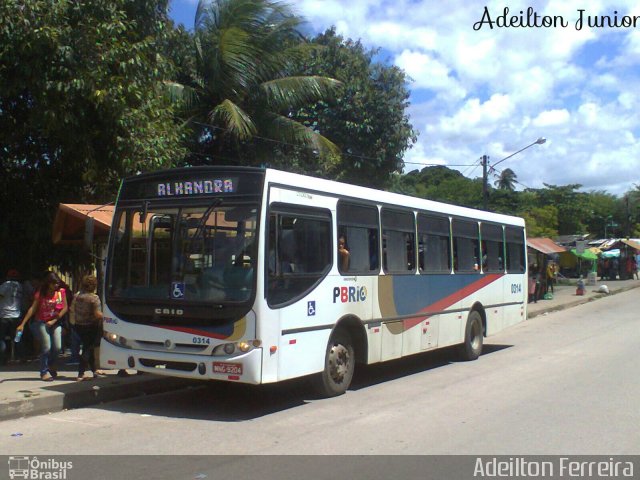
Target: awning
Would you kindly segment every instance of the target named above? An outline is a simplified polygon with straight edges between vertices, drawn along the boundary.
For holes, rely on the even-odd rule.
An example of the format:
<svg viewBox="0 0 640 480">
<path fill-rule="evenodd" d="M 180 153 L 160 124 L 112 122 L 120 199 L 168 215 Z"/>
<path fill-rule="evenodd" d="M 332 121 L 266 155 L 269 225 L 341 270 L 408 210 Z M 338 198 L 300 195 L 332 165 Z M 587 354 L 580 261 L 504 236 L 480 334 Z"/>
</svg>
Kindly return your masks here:
<svg viewBox="0 0 640 480">
<path fill-rule="evenodd" d="M 588 250 L 586 250 L 582 253 L 577 253 L 576 249 L 570 249 L 571 253 L 582 259 L 592 261 L 598 260 L 598 256 L 594 253 Z"/>
<path fill-rule="evenodd" d="M 52 239 L 54 244 L 62 243 L 67 244 L 73 244 L 82 242 L 84 238 L 85 224 L 87 217 L 94 217 L 94 236 L 97 238 L 108 236 L 111 226 L 114 211 L 114 207 L 110 205 L 70 204 L 60 204 L 56 213 L 53 225 Z"/>
<path fill-rule="evenodd" d="M 622 239 L 621 242 L 635 249 L 636 250 L 640 250 L 640 243 L 636 242 L 632 240 Z"/>
<path fill-rule="evenodd" d="M 527 246 L 544 254 L 562 253 L 566 251 L 565 248 L 557 244 L 552 240 L 548 238 L 527 238 Z"/>
</svg>

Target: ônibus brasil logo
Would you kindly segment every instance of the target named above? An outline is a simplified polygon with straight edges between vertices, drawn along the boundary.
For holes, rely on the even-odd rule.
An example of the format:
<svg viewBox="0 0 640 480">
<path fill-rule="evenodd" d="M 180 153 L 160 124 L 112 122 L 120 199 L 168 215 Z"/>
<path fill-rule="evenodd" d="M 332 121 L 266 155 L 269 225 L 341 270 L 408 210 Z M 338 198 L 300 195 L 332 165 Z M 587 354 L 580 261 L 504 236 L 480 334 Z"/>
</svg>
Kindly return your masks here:
<svg viewBox="0 0 640 480">
<path fill-rule="evenodd" d="M 38 459 L 38 457 L 20 456 L 9 456 L 8 462 L 9 474 L 9 478 L 13 480 L 17 478 L 39 480 L 67 480 L 67 471 L 73 468 L 71 461 L 59 461 L 51 458 L 43 459 Z"/>
</svg>

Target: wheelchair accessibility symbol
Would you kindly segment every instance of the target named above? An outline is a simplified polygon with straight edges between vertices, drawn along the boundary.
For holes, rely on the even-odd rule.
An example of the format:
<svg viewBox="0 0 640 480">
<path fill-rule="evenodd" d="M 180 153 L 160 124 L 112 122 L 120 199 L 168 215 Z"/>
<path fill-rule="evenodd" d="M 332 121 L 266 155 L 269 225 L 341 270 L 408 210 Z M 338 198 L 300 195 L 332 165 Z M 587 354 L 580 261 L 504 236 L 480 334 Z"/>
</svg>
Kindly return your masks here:
<svg viewBox="0 0 640 480">
<path fill-rule="evenodd" d="M 316 310 L 315 301 L 309 301 L 308 304 L 308 316 L 315 316 L 316 312 Z"/>
<path fill-rule="evenodd" d="M 184 298 L 185 286 L 185 284 L 181 282 L 172 282 L 172 291 L 171 295 L 173 299 L 180 299 Z"/>
</svg>

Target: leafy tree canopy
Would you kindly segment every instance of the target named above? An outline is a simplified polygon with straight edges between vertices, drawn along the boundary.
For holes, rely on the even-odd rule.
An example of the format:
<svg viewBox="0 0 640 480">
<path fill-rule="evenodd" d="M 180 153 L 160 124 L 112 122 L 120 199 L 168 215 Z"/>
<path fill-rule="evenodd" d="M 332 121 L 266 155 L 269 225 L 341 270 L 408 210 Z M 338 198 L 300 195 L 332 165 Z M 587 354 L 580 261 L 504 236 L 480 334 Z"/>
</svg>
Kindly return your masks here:
<svg viewBox="0 0 640 480">
<path fill-rule="evenodd" d="M 6 0 L 0 3 L 0 154 L 3 173 L 1 182 L 4 210 L 12 212 L 6 222 L 0 222 L 0 242 L 6 252 L 21 252 L 22 268 L 41 269 L 53 260 L 50 249 L 52 217 L 59 202 L 101 202 L 113 199 L 119 180 L 125 175 L 169 165 L 184 154 L 180 141 L 180 130 L 174 123 L 172 110 L 159 92 L 158 85 L 170 75 L 171 67 L 161 52 L 173 31 L 166 15 L 166 2 L 146 0 L 131 2 L 125 0 L 101 1 Z"/>
<path fill-rule="evenodd" d="M 325 176 L 347 182 L 377 187 L 388 186 L 393 172 L 401 172 L 404 165 L 401 158 L 417 139 L 417 135 L 410 123 L 406 110 L 409 105 L 409 92 L 406 86 L 408 79 L 401 69 L 373 61 L 378 50 L 368 50 L 359 42 L 337 35 L 334 27 L 312 39 L 312 43 L 322 47 L 309 50 L 299 66 L 303 74 L 326 76 L 340 80 L 343 86 L 334 103 L 320 101 L 296 110 L 295 118 L 329 138 L 340 147 L 342 154 L 338 162 L 334 163 L 329 171 L 319 172 Z"/>
<path fill-rule="evenodd" d="M 211 2 L 201 0 L 198 4 L 189 60 L 182 62 L 188 68 L 172 86 L 173 95 L 181 101 L 184 108 L 181 113 L 193 130 L 192 153 L 188 164 L 215 163 L 254 165 L 268 163 L 283 164 L 287 155 L 278 155 L 280 149 L 299 148 L 311 150 L 313 163 L 325 165 L 339 154 L 339 149 L 326 137 L 292 117 L 291 112 L 320 100 L 329 102 L 340 84 L 330 77 L 315 75 L 299 75 L 294 66 L 306 53 L 310 47 L 298 31 L 302 19 L 292 14 L 287 4 L 265 0 L 215 0 Z"/>
</svg>

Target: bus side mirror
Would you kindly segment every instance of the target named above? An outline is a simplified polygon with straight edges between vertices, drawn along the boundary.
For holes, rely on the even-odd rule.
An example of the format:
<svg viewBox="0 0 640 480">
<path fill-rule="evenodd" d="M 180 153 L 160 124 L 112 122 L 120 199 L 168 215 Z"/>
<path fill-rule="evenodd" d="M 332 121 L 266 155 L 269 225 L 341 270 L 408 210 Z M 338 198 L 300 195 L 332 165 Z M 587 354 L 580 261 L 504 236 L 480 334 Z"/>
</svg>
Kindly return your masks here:
<svg viewBox="0 0 640 480">
<path fill-rule="evenodd" d="M 85 249 L 91 252 L 93 247 L 94 233 L 94 217 L 87 217 L 85 221 L 84 238 L 83 244 Z"/>
</svg>

